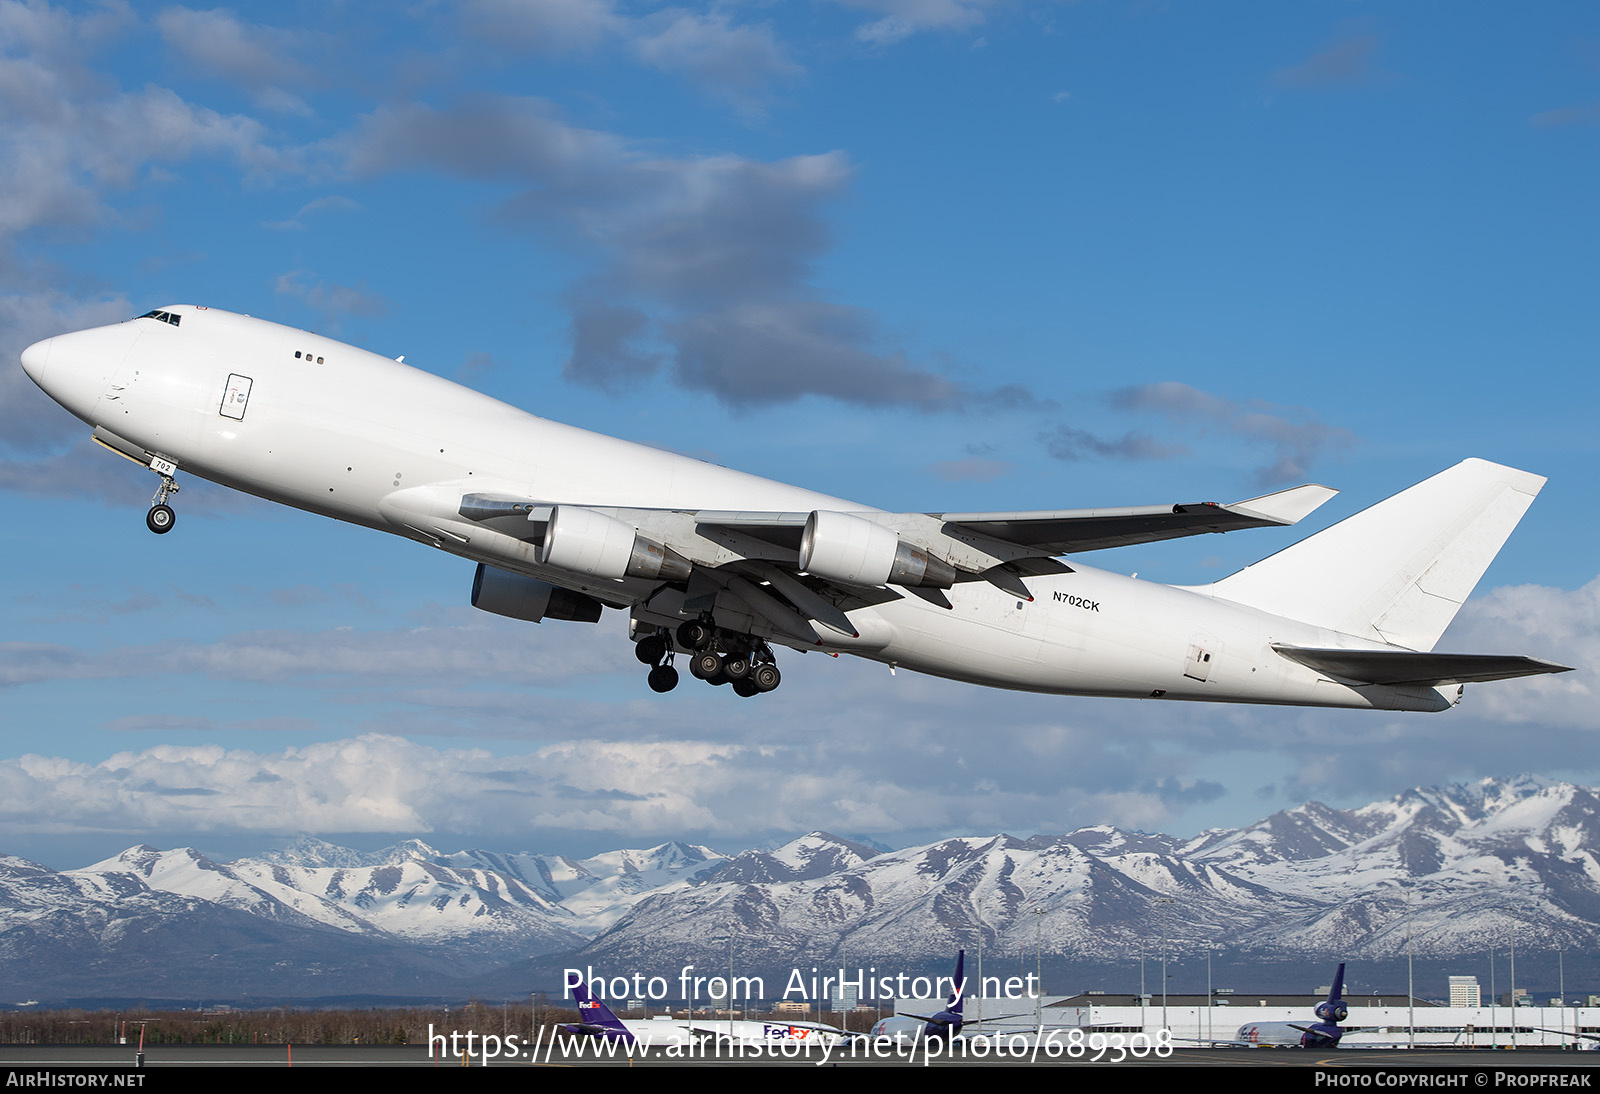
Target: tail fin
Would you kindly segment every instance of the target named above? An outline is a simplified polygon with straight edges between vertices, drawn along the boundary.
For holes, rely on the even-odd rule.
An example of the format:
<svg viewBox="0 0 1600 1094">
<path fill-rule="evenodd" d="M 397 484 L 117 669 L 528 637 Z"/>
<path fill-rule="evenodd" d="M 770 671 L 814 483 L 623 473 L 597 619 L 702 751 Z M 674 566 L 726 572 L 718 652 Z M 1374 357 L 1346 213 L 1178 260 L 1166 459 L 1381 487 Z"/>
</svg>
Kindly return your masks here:
<svg viewBox="0 0 1600 1094">
<path fill-rule="evenodd" d="M 1471 458 L 1206 588 L 1217 597 L 1318 626 L 1419 651 L 1430 651 L 1542 487 L 1544 477 Z"/>
<path fill-rule="evenodd" d="M 958 957 L 953 980 L 953 993 L 947 1004 L 947 1010 L 958 1017 L 962 1015 L 966 994 L 966 986 L 964 976 L 964 948 L 958 951 Z"/>
<path fill-rule="evenodd" d="M 602 1000 L 592 996 L 585 984 L 581 982 L 573 986 L 573 995 L 578 1007 L 580 1023 L 574 1031 L 594 1036 L 617 1038 L 631 1042 L 633 1038 L 626 1026 Z"/>
<path fill-rule="evenodd" d="M 1329 1024 L 1332 1028 L 1325 1028 L 1308 1031 L 1325 1037 L 1336 1043 L 1342 1032 L 1338 1027 L 1348 1016 L 1348 1008 L 1342 997 L 1345 969 L 1345 963 L 1340 963 L 1327 998 L 1315 1008 L 1314 1013 L 1319 1020 Z"/>
</svg>

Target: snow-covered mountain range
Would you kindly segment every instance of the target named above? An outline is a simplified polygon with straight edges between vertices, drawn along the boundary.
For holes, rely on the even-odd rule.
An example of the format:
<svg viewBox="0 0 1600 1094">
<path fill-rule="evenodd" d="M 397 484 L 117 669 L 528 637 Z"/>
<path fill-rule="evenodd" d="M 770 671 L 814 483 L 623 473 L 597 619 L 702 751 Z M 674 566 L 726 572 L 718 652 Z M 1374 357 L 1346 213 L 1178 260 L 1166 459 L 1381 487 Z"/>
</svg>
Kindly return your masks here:
<svg viewBox="0 0 1600 1094">
<path fill-rule="evenodd" d="M 774 852 L 741 854 L 700 884 L 652 895 L 583 951 L 593 961 L 637 963 L 666 952 L 705 964 L 718 960 L 707 926 L 735 923 L 748 958 L 793 963 L 865 958 L 911 960 L 978 944 L 997 954 L 1032 950 L 1038 936 L 1046 952 L 1092 962 L 1114 962 L 1166 938 L 1178 953 L 1218 946 L 1267 958 L 1374 958 L 1405 953 L 1408 926 L 1416 953 L 1439 958 L 1515 943 L 1524 951 L 1593 949 L 1600 933 L 1600 800 L 1592 789 L 1525 777 L 1461 786 L 1410 790 L 1388 801 L 1345 812 L 1311 802 L 1238 830 L 1211 831 L 1189 840 L 1093 826 L 1062 836 L 957 838 L 879 855 L 817 832 Z"/>
<path fill-rule="evenodd" d="M 512 966 L 547 967 L 553 960 L 627 971 L 725 966 L 730 933 L 749 966 L 941 961 L 958 946 L 1014 954 L 1042 947 L 1073 962 L 1115 963 L 1164 938 L 1178 951 L 1219 946 L 1262 958 L 1380 958 L 1405 952 L 1408 930 L 1418 954 L 1446 958 L 1516 941 L 1519 952 L 1595 950 L 1600 932 L 1600 799 L 1591 788 L 1527 777 L 1417 790 L 1348 812 L 1308 803 L 1240 829 L 1209 831 L 1189 840 L 1092 826 L 1063 836 L 963 837 L 886 853 L 820 832 L 732 857 L 678 842 L 578 859 L 542 853 L 440 852 L 414 839 L 367 855 L 308 838 L 260 857 L 220 864 L 189 848 L 162 852 L 144 845 L 82 869 L 61 872 L 0 855 L 0 999 L 100 995 L 199 996 L 425 994 Z"/>
</svg>

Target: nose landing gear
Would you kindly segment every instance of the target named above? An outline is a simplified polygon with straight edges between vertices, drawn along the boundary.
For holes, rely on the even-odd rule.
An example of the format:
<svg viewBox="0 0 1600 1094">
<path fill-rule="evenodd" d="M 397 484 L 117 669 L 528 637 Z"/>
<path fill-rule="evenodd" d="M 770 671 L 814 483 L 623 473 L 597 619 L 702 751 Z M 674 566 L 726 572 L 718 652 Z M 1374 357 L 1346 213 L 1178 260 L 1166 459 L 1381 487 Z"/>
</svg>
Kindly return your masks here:
<svg viewBox="0 0 1600 1094">
<path fill-rule="evenodd" d="M 168 498 L 179 491 L 180 487 L 173 476 L 177 466 L 167 461 L 159 459 L 151 462 L 151 468 L 160 475 L 161 483 L 152 499 L 152 506 L 147 513 L 146 522 L 150 531 L 157 534 L 165 534 L 171 530 L 176 520 L 175 512 L 167 503 Z"/>
</svg>

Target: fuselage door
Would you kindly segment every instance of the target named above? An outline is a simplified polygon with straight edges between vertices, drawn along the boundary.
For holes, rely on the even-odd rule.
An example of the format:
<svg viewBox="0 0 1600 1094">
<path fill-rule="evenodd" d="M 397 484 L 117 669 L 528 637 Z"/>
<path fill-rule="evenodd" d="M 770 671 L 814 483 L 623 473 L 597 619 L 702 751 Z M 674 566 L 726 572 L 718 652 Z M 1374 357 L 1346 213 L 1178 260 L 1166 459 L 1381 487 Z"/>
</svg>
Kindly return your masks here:
<svg viewBox="0 0 1600 1094">
<path fill-rule="evenodd" d="M 1188 653 L 1184 676 L 1203 682 L 1208 679 L 1218 644 L 1212 636 L 1200 634 L 1193 637 Z"/>
<path fill-rule="evenodd" d="M 238 374 L 229 374 L 219 411 L 220 415 L 238 420 L 244 419 L 250 393 L 253 382 L 251 378 Z"/>
</svg>

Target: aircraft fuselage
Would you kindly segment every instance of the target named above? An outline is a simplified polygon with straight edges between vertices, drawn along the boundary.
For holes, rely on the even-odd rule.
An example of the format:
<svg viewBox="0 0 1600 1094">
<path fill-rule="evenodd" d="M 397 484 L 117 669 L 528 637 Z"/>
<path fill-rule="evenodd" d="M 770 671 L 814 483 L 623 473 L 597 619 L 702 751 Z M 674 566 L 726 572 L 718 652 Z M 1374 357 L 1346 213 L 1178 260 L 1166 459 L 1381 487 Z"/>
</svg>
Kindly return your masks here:
<svg viewBox="0 0 1600 1094">
<path fill-rule="evenodd" d="M 869 511 L 864 505 L 546 420 L 406 364 L 319 336 L 232 313 L 183 306 L 170 311 L 181 323 L 148 318 L 63 336 L 29 347 L 23 364 L 43 390 L 98 431 L 103 441 L 140 460 L 140 450 L 216 483 L 307 511 L 414 539 L 462 557 L 539 579 L 632 609 L 637 621 L 668 626 L 687 617 L 657 581 L 596 579 L 540 564 L 537 547 L 507 525 L 470 520 L 458 512 L 464 494 L 504 494 L 575 506 L 764 512 Z M 848 612 L 856 636 L 821 630 L 815 642 L 796 641 L 757 616 L 719 607 L 717 622 L 786 646 L 851 653 L 920 672 L 989 686 L 1060 694 L 1441 711 L 1458 698 L 1459 689 L 1341 683 L 1274 652 L 1272 643 L 1370 648 L 1376 644 L 1221 599 L 1201 589 L 1164 586 L 1089 567 L 1072 560 L 1070 572 L 1028 578 L 1031 602 L 982 580 L 962 581 L 947 591 L 949 608 L 909 593 Z"/>
</svg>

